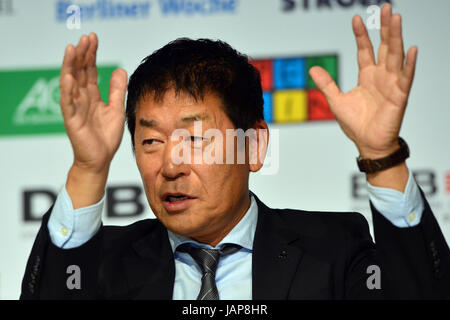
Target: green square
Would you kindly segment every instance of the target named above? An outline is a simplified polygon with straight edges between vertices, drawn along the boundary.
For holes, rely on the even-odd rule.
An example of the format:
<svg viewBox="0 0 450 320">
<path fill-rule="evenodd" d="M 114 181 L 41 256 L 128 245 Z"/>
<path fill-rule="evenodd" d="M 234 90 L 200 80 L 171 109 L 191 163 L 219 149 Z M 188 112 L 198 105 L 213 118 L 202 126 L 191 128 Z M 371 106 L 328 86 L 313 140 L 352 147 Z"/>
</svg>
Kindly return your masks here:
<svg viewBox="0 0 450 320">
<path fill-rule="evenodd" d="M 0 71 L 0 136 L 17 135 L 59 133 L 65 133 L 64 125 L 59 103 L 60 96 L 59 87 L 60 68 L 48 68 L 47 69 L 15 70 Z M 100 93 L 103 100 L 107 102 L 109 91 L 109 80 L 113 71 L 118 67 L 116 66 L 98 66 L 98 81 Z"/>
<path fill-rule="evenodd" d="M 330 55 L 326 56 L 315 56 L 307 57 L 306 61 L 308 74 L 307 75 L 307 89 L 317 89 L 316 85 L 309 74 L 309 69 L 314 66 L 319 66 L 327 70 L 336 83 L 338 83 L 338 74 L 337 55 Z"/>
</svg>

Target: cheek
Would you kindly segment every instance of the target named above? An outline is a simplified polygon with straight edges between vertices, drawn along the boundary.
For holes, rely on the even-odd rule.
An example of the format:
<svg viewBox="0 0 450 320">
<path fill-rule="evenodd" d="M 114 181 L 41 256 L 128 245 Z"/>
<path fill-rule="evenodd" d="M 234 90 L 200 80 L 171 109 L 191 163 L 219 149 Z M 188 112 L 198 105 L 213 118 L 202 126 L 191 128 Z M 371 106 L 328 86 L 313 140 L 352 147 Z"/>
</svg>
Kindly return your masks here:
<svg viewBox="0 0 450 320">
<path fill-rule="evenodd" d="M 230 191 L 234 192 L 234 187 L 242 177 L 241 169 L 236 165 L 220 164 L 210 164 L 212 165 L 192 166 L 193 177 L 195 175 L 200 182 L 204 190 L 203 190 L 205 194 L 210 196 L 213 195 L 219 200 L 223 198 L 225 194 L 229 193 Z"/>
<path fill-rule="evenodd" d="M 158 169 L 158 163 L 155 159 L 151 159 L 145 155 L 140 155 L 136 154 L 136 162 L 147 194 L 150 189 L 154 192 L 158 190 L 155 186 Z"/>
</svg>

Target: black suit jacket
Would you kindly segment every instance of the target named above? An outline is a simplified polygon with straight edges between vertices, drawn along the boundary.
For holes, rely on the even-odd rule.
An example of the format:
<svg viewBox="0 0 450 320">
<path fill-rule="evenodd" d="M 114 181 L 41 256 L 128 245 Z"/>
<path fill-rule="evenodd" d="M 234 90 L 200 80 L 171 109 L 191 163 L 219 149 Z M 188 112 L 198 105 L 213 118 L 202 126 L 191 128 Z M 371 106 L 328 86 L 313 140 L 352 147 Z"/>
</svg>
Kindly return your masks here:
<svg viewBox="0 0 450 320">
<path fill-rule="evenodd" d="M 258 207 L 258 218 L 252 257 L 252 299 L 335 299 L 450 298 L 450 253 L 449 248 L 427 202 L 422 193 L 425 203 L 425 207 L 420 224 L 410 228 L 396 228 L 371 205 L 372 209 L 376 246 L 371 238 L 367 222 L 363 216 L 357 213 L 310 212 L 298 210 L 269 208 L 255 196 Z M 33 246 L 27 265 L 22 285 L 21 299 L 172 299 L 175 274 L 175 264 L 166 229 L 157 219 L 142 220 L 126 227 L 102 226 L 98 233 L 84 245 L 73 249 L 60 249 L 52 244 L 47 227 L 47 223 L 51 210 L 42 218 L 42 225 Z M 68 290 L 66 283 L 69 276 L 66 268 L 71 265 L 78 265 L 81 271 L 81 289 Z M 366 272 L 369 265 L 378 265 L 381 271 L 381 289 L 368 289 L 367 280 L 371 274 Z"/>
</svg>

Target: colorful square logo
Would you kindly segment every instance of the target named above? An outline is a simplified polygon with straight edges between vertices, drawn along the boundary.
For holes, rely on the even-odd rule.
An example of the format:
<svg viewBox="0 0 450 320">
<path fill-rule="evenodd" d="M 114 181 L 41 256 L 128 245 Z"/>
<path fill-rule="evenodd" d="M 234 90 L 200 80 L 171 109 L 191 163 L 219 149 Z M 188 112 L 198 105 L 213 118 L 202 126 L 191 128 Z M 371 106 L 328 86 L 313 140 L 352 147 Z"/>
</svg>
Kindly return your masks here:
<svg viewBox="0 0 450 320">
<path fill-rule="evenodd" d="M 308 57 L 307 60 L 307 70 L 314 66 L 319 66 L 327 70 L 336 83 L 338 82 L 338 74 L 337 57 L 335 56 L 317 56 L 313 57 Z M 306 73 L 307 77 L 307 87 L 310 88 L 317 88 L 317 87 L 315 83 L 312 79 L 308 72 Z"/>
<path fill-rule="evenodd" d="M 306 91 L 302 90 L 279 90 L 273 93 L 273 103 L 276 107 L 274 110 L 274 122 L 280 123 L 297 122 L 302 122 L 307 120 L 307 95 Z"/>
<path fill-rule="evenodd" d="M 267 123 L 299 123 L 307 121 L 317 121 L 334 120 L 335 118 L 330 109 L 327 101 L 314 82 L 311 78 L 308 72 L 311 67 L 315 66 L 319 66 L 327 70 L 333 79 L 338 83 L 338 59 L 337 55 L 319 55 L 313 56 L 257 59 L 250 62 L 259 70 L 261 77 L 261 83 L 263 91 L 264 105 L 264 116 Z"/>
<path fill-rule="evenodd" d="M 308 90 L 308 118 L 310 121 L 325 120 L 331 120 L 335 119 L 330 109 L 327 101 L 322 93 L 317 89 Z"/>
<path fill-rule="evenodd" d="M 282 59 L 275 59 L 273 64 L 274 84 L 274 89 L 288 89 L 305 88 L 306 84 L 306 78 L 304 75 L 306 74 L 305 63 L 305 58 L 284 58 Z"/>
<path fill-rule="evenodd" d="M 264 92 L 271 91 L 273 88 L 273 66 L 272 60 L 269 59 L 265 60 L 251 61 L 251 63 L 260 71 L 262 89 Z"/>
</svg>

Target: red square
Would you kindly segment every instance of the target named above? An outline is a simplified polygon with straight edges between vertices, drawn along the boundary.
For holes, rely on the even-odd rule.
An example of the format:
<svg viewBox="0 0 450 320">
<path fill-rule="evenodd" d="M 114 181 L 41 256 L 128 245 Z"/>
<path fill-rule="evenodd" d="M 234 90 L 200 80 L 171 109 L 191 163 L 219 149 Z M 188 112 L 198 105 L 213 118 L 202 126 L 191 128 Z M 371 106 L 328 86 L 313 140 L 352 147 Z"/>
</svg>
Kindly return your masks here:
<svg viewBox="0 0 450 320">
<path fill-rule="evenodd" d="M 322 93 L 318 90 L 314 89 L 315 90 L 307 90 L 308 100 L 308 120 L 331 120 L 335 119 L 335 118 L 330 109 L 327 101 Z"/>
<path fill-rule="evenodd" d="M 273 87 L 273 77 L 272 60 L 268 59 L 264 60 L 254 60 L 249 62 L 255 67 L 255 68 L 259 70 L 261 76 L 261 80 L 262 90 L 265 91 L 271 91 Z"/>
</svg>

